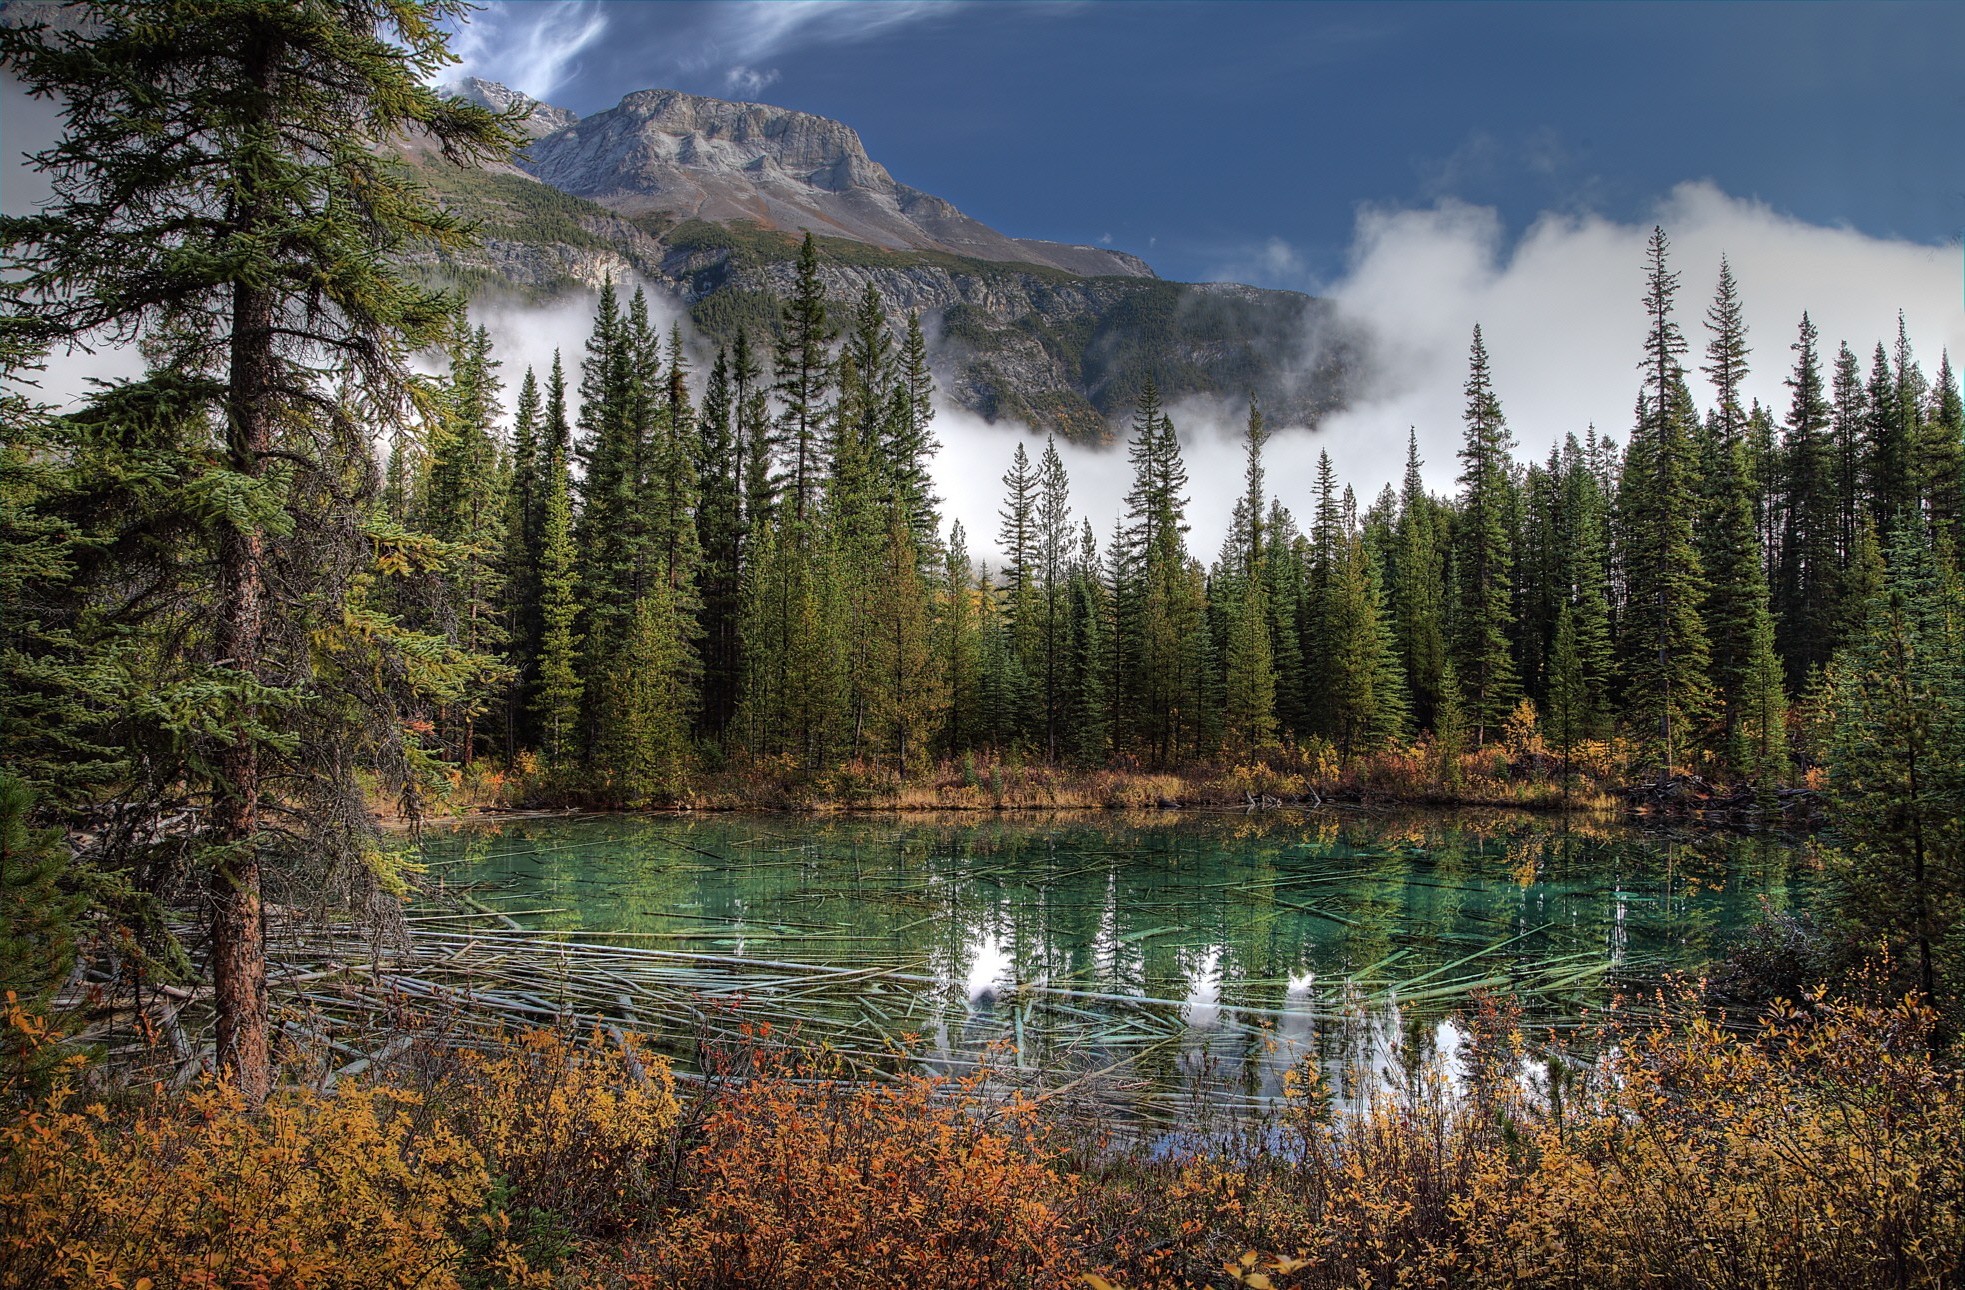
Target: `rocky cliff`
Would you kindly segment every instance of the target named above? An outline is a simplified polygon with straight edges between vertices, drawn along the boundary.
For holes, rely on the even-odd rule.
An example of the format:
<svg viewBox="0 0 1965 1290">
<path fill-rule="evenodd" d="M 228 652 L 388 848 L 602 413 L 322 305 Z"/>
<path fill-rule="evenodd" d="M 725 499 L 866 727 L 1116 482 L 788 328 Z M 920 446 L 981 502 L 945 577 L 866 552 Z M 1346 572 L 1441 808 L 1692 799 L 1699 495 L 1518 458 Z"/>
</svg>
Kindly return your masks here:
<svg viewBox="0 0 1965 1290">
<path fill-rule="evenodd" d="M 809 114 L 657 90 L 630 95 L 616 108 L 582 119 L 487 81 L 456 86 L 460 93 L 499 110 L 518 105 L 533 141 L 517 169 L 465 173 L 416 156 L 445 202 L 480 221 L 484 244 L 473 252 L 429 259 L 430 268 L 476 289 L 508 289 L 535 296 L 636 274 L 679 294 L 707 337 L 726 340 L 741 326 L 768 335 L 778 299 L 790 288 L 801 229 L 814 232 L 827 293 L 845 309 L 870 282 L 897 316 L 918 312 L 929 331 L 938 381 L 955 401 L 989 418 L 1010 418 L 1086 441 L 1109 437 L 1150 374 L 1170 402 L 1197 395 L 1239 401 L 1254 393 L 1274 423 L 1311 424 L 1342 403 L 1351 347 L 1332 325 L 1325 303 L 1300 294 L 1224 284 L 1182 284 L 1159 280 L 1143 262 L 1114 252 L 1010 238 L 965 216 L 949 203 L 901 184 L 869 156 L 850 127 Z"/>
</svg>

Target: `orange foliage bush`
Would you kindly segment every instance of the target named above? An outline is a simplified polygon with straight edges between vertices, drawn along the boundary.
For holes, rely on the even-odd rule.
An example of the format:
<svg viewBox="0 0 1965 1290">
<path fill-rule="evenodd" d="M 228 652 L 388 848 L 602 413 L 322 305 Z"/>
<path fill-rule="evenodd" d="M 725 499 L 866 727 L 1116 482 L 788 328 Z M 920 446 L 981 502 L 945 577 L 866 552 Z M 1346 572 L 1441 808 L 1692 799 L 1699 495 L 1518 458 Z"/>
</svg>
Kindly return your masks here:
<svg viewBox="0 0 1965 1290">
<path fill-rule="evenodd" d="M 1475 1017 L 1465 1088 L 1455 1092 L 1437 1075 L 1421 1077 L 1375 1100 L 1360 1117 L 1332 1122 L 1307 1098 L 1282 1149 L 1213 1153 L 1166 1162 L 1123 1161 L 1095 1174 L 1085 1191 L 1088 1231 L 1110 1283 L 1134 1288 L 1231 1282 L 1258 1287 L 1430 1287 L 1875 1286 L 1958 1286 L 1965 1268 L 1965 1092 L 1956 1073 L 1934 1064 L 1928 1044 L 1930 1016 L 1916 1008 L 1817 1003 L 1817 1013 L 1778 1012 L 1756 1034 L 1733 1035 L 1707 1019 L 1604 1037 L 1611 1056 L 1531 1093 L 1509 1010 L 1489 1002 Z"/>
<path fill-rule="evenodd" d="M 76 1106 L 59 1093 L 0 1128 L 0 1287 L 134 1286 L 141 1277 L 167 1287 L 453 1286 L 465 1254 L 459 1239 L 491 1182 L 480 1153 L 449 1125 L 418 1121 L 413 1093 L 348 1086 L 331 1096 L 297 1094 L 250 1115 L 234 1091 L 219 1085 L 145 1107 L 130 1118 L 115 1117 L 101 1106 Z"/>
<path fill-rule="evenodd" d="M 708 1117 L 690 1165 L 685 1209 L 644 1246 L 621 1256 L 632 1284 L 653 1287 L 1009 1287 L 1075 1284 L 1077 1260 L 1060 1207 L 1070 1196 L 1027 1138 L 1028 1121 L 1013 1107 L 1007 1124 L 990 1124 L 969 1086 L 918 1077 L 874 1086 L 768 1075 L 734 1090 Z"/>
<path fill-rule="evenodd" d="M 434 1084 L 433 1095 L 461 1131 L 483 1151 L 497 1172 L 501 1202 L 518 1213 L 550 1212 L 565 1230 L 583 1236 L 609 1237 L 629 1229 L 659 1204 L 679 1111 L 667 1062 L 644 1054 L 629 1035 L 611 1041 L 599 1034 L 578 1045 L 559 1032 L 539 1031 L 501 1037 L 490 1051 L 454 1051 Z"/>
<path fill-rule="evenodd" d="M 605 1235 L 652 1207 L 651 1168 L 671 1144 L 677 1110 L 666 1064 L 596 1038 L 583 1042 L 546 1031 L 498 1039 L 488 1051 L 451 1051 L 409 1087 L 344 1082 L 335 1093 L 286 1090 L 256 1115 L 223 1083 L 179 1097 L 161 1095 L 120 1113 L 79 1101 L 66 1087 L 22 1109 L 0 1128 L 0 1288 L 153 1284 L 159 1287 L 449 1287 L 488 1277 L 504 1285 L 550 1285 L 551 1277 L 533 1267 L 509 1213 L 551 1212 L 558 1227 L 575 1235 Z"/>
</svg>

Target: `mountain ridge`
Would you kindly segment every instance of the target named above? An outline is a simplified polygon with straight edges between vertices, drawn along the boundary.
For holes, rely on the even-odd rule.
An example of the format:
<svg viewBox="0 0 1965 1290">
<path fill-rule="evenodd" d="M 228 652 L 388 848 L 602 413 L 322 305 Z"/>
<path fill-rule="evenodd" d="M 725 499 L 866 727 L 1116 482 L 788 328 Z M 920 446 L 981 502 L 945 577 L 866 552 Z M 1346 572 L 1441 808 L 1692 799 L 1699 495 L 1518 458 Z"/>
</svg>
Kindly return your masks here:
<svg viewBox="0 0 1965 1290">
<path fill-rule="evenodd" d="M 766 335 L 775 327 L 775 302 L 789 291 L 802 232 L 812 231 L 828 298 L 848 309 L 870 284 L 895 317 L 922 316 L 939 384 L 953 401 L 991 420 L 1012 419 L 1083 441 L 1108 441 L 1150 376 L 1171 403 L 1195 395 L 1236 402 L 1255 396 L 1273 424 L 1312 425 L 1343 403 L 1353 349 L 1325 302 L 1302 294 L 1226 283 L 1176 284 L 1120 252 L 1011 238 L 970 219 L 951 204 L 901 183 L 869 156 L 850 126 L 812 114 L 662 90 L 637 91 L 612 108 L 584 118 L 493 82 L 471 79 L 451 89 L 500 112 L 517 108 L 530 142 L 515 164 L 466 173 L 408 149 L 446 205 L 480 222 L 482 245 L 468 253 L 425 253 L 427 267 L 470 288 L 549 296 L 570 285 L 638 275 L 679 295 L 699 330 L 715 344 L 730 340 L 739 326 Z"/>
</svg>

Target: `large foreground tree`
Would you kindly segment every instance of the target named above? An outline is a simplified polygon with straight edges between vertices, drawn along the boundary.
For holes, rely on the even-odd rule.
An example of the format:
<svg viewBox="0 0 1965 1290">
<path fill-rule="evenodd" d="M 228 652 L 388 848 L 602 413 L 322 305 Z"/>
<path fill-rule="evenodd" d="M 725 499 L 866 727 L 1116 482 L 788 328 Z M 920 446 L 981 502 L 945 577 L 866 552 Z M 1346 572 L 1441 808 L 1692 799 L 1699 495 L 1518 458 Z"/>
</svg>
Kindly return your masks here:
<svg viewBox="0 0 1965 1290">
<path fill-rule="evenodd" d="M 196 801 L 196 850 L 207 875 L 218 1060 L 252 1103 L 264 1099 L 270 1080 L 262 895 L 263 853 L 293 826 L 264 816 L 320 775 L 305 760 L 333 753 L 322 741 L 278 732 L 268 717 L 305 696 L 309 681 L 269 658 L 269 643 L 316 592 L 292 543 L 307 498 L 359 494 L 371 474 L 370 436 L 412 412 L 417 398 L 406 356 L 442 338 L 454 305 L 402 275 L 392 254 L 413 238 L 455 243 L 464 231 L 424 199 L 388 146 L 413 131 L 459 162 L 500 155 L 514 142 L 498 116 L 439 95 L 428 83 L 449 60 L 444 27 L 466 8 L 455 0 L 146 0 L 78 5 L 60 31 L 35 23 L 0 31 L 0 61 L 35 95 L 61 104 L 63 137 L 33 161 L 51 179 L 52 195 L 36 213 L 3 221 L 6 327 L 34 344 L 142 345 L 157 375 L 125 391 L 123 406 L 170 418 L 188 464 L 202 454 L 192 486 L 212 540 L 209 636 L 201 650 L 207 707 L 178 770 L 181 790 Z"/>
</svg>

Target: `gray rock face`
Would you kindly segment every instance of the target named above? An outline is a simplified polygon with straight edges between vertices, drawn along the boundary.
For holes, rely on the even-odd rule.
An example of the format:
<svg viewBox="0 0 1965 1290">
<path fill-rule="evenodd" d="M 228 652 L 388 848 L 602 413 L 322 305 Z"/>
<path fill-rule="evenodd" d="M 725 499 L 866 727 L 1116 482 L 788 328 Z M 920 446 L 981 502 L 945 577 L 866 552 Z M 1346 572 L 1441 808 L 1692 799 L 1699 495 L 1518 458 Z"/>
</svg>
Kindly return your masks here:
<svg viewBox="0 0 1965 1290">
<path fill-rule="evenodd" d="M 1083 275 L 1153 276 L 1150 267 L 1135 257 L 1096 248 L 1008 237 L 967 216 L 945 200 L 901 183 L 868 155 L 857 132 L 838 121 L 782 108 L 703 97 L 672 90 L 650 90 L 628 95 L 617 106 L 541 136 L 529 147 L 523 168 L 548 184 L 630 215 L 657 212 L 718 223 L 751 222 L 770 229 L 803 230 L 898 250 L 938 251 L 996 262 L 1037 264 Z"/>
<path fill-rule="evenodd" d="M 504 112 L 516 106 L 528 109 L 519 126 L 529 138 L 536 139 L 573 125 L 579 120 L 578 115 L 567 109 L 545 104 L 507 86 L 473 77 L 445 84 L 443 89 L 456 96 L 496 112 Z"/>
<path fill-rule="evenodd" d="M 481 225 L 476 246 L 413 256 L 427 271 L 474 291 L 515 291 L 536 299 L 604 280 L 644 280 L 679 296 L 706 341 L 724 343 L 745 327 L 755 340 L 773 333 L 779 302 L 792 290 L 801 227 L 818 234 L 819 276 L 843 319 L 870 285 L 895 319 L 918 314 L 928 335 L 937 382 L 951 400 L 992 420 L 1013 420 L 1081 441 L 1108 441 L 1120 430 L 1149 377 L 1167 401 L 1210 400 L 1232 421 L 1253 394 L 1273 425 L 1312 425 L 1344 403 L 1358 353 L 1324 302 L 1298 293 L 1227 284 L 1184 284 L 1159 280 L 1143 262 L 1110 251 L 1007 238 L 937 198 L 901 184 L 867 155 L 856 131 L 815 115 L 660 90 L 631 95 L 614 109 L 582 120 L 487 82 L 468 82 L 458 91 L 489 107 L 529 106 L 528 120 L 543 130 L 520 165 L 464 173 L 410 147 L 447 206 Z"/>
</svg>

